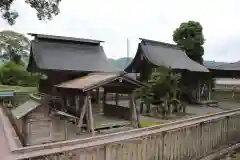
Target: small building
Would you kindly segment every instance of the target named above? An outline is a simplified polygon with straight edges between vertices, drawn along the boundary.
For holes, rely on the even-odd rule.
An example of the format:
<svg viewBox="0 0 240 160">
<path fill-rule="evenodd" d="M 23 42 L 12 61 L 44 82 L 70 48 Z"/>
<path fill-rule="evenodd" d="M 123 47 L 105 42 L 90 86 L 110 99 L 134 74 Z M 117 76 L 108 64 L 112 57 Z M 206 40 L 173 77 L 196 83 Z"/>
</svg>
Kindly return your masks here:
<svg viewBox="0 0 240 160">
<path fill-rule="evenodd" d="M 238 92 L 240 88 L 240 80 L 239 82 L 240 74 L 240 61 L 237 62 L 224 64 L 222 64 L 215 66 L 210 66 L 208 67 L 212 74 L 212 75 L 215 79 L 215 84 L 214 88 L 216 92 L 215 91 L 214 97 L 215 95 L 216 99 L 225 100 L 234 100 L 234 101 L 239 99 L 239 94 Z"/>
<path fill-rule="evenodd" d="M 16 108 L 12 109 L 11 114 L 12 123 L 16 126 L 15 129 L 22 138 L 23 145 L 33 145 L 74 139 L 119 131 L 126 130 L 139 127 L 139 123 L 137 111 L 133 95 L 133 91 L 137 88 L 143 86 L 143 84 L 125 75 L 114 73 L 94 73 L 87 76 L 74 79 L 54 86 L 55 90 L 54 93 L 57 98 L 47 101 L 44 99 L 37 99 L 32 97 L 31 99 Z M 91 98 L 91 92 L 100 88 L 104 90 L 104 94 L 102 103 L 92 103 Z M 125 101 L 123 105 L 118 101 L 118 96 L 120 93 L 128 95 L 129 99 Z M 105 100 L 108 93 L 114 93 L 116 97 L 114 102 Z M 63 100 L 70 96 L 74 101 L 67 103 Z"/>
<path fill-rule="evenodd" d="M 25 146 L 28 145 L 33 145 L 46 143 L 60 141 L 69 139 L 67 134 L 68 130 L 72 130 L 68 123 L 68 120 L 71 119 L 75 120 L 78 118 L 66 113 L 64 113 L 59 111 L 54 115 L 52 115 L 51 108 L 47 103 L 44 103 L 37 99 L 32 97 L 32 98 L 27 101 L 23 104 L 12 110 L 12 115 L 13 123 L 15 123 L 17 127 L 18 131 L 18 133 L 21 133 L 22 140 Z"/>
<path fill-rule="evenodd" d="M 204 66 L 190 59 L 183 50 L 182 50 L 176 45 L 150 40 L 144 39 L 140 39 L 141 41 L 138 46 L 137 52 L 135 56 L 130 65 L 126 67 L 125 71 L 131 73 L 135 73 L 140 74 L 140 77 L 141 82 L 147 73 L 152 72 L 152 69 L 158 66 L 160 67 L 162 66 L 171 68 L 174 72 L 181 73 L 182 77 L 187 80 L 191 78 L 191 84 L 189 80 L 187 84 L 182 84 L 183 89 L 181 91 L 183 95 L 184 91 L 198 102 L 202 100 L 211 100 L 211 86 L 207 81 L 211 76 L 208 69 Z M 205 91 L 207 91 L 206 93 L 205 95 Z"/>
<path fill-rule="evenodd" d="M 240 79 L 238 78 L 239 79 L 231 78 L 216 78 L 215 81 L 215 89 L 220 90 L 235 90 L 233 89 L 239 90 L 240 88 Z"/>
<path fill-rule="evenodd" d="M 119 71 L 109 63 L 107 58 L 101 45 L 103 41 L 77 38 L 56 36 L 51 35 L 35 34 L 29 34 L 35 37 L 31 42 L 30 56 L 27 70 L 30 72 L 37 72 L 42 74 L 41 79 L 39 83 L 39 92 L 46 94 L 51 94 L 52 90 L 52 86 L 78 77 L 87 75 L 88 73 L 97 72 L 114 72 Z"/>
<path fill-rule="evenodd" d="M 207 66 L 208 68 L 212 73 L 215 78 L 240 78 L 240 61 L 237 62 L 224 64 L 222 64 L 215 66 Z"/>
</svg>

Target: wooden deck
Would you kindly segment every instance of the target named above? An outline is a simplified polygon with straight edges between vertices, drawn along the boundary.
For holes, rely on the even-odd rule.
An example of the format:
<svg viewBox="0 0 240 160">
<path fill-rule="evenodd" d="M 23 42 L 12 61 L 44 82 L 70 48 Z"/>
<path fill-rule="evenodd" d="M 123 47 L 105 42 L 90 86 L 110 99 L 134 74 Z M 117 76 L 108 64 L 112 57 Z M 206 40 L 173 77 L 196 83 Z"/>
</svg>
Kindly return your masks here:
<svg viewBox="0 0 240 160">
<path fill-rule="evenodd" d="M 100 135 L 112 133 L 116 133 L 116 132 L 129 130 L 133 128 L 131 125 L 130 121 L 125 120 L 116 118 L 114 117 L 109 117 L 105 116 L 102 114 L 93 114 L 94 120 L 94 126 L 96 133 L 95 135 Z M 68 124 L 68 140 L 74 140 L 72 139 L 91 137 L 92 135 L 91 133 L 87 133 L 87 131 L 82 131 L 84 132 L 79 133 L 76 124 Z M 84 128 L 86 129 L 85 126 Z"/>
<path fill-rule="evenodd" d="M 93 117 L 94 117 L 95 125 L 95 129 L 106 129 L 110 128 L 109 129 L 113 128 L 122 127 L 130 125 L 130 121 L 125 120 L 113 117 L 109 117 L 105 116 L 102 114 L 94 114 Z"/>
</svg>

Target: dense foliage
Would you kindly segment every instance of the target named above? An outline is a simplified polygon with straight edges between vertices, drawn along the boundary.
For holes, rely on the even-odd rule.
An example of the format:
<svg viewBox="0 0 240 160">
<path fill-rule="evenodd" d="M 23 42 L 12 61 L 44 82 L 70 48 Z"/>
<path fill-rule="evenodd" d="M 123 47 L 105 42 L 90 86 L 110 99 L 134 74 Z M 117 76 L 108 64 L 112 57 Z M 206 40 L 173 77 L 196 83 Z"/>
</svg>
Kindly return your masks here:
<svg viewBox="0 0 240 160">
<path fill-rule="evenodd" d="M 15 62 L 11 61 L 3 65 L 0 69 L 0 80 L 1 84 L 6 85 L 24 86 L 33 86 L 33 87 L 37 86 L 39 78 L 39 75 L 37 74 L 32 74 L 26 71 L 26 69 L 24 65 L 20 64 L 16 64 Z"/>
<path fill-rule="evenodd" d="M 0 58 L 5 60 L 6 62 L 0 69 L 0 82 L 5 85 L 9 85 L 28 86 L 36 86 L 38 82 L 39 77 L 38 75 L 27 72 L 25 64 L 22 59 L 29 56 L 30 44 L 30 40 L 22 34 L 11 31 L 5 30 L 0 32 L 0 50 L 1 56 Z"/>
<path fill-rule="evenodd" d="M 203 63 L 203 59 L 202 57 L 204 53 L 204 50 L 203 45 L 205 41 L 203 34 L 203 28 L 199 22 L 193 21 L 187 21 L 189 22 L 184 22 L 174 31 L 173 36 L 173 40 L 178 46 L 184 50 L 185 50 L 186 54 L 193 60 L 198 62 L 201 64 Z"/>
<path fill-rule="evenodd" d="M 154 104 L 159 105 L 167 101 L 166 105 L 170 105 L 170 103 L 180 103 L 177 99 L 177 93 L 179 90 L 179 86 L 180 74 L 174 74 L 170 68 L 162 67 L 157 67 L 159 68 L 154 68 L 152 73 L 150 73 L 150 78 L 146 82 L 147 87 L 143 87 L 136 90 L 136 95 L 140 97 L 146 105 Z"/>
<path fill-rule="evenodd" d="M 53 16 L 58 15 L 59 13 L 59 9 L 58 7 L 61 0 L 25 0 L 25 3 L 29 5 L 30 5 L 30 7 L 36 10 L 38 19 L 41 20 L 51 20 Z M 19 15 L 18 12 L 12 10 L 11 7 L 16 0 L 1 0 L 0 3 L 0 13 L 2 16 L 2 18 L 6 19 L 10 25 L 12 25 L 14 24 L 16 19 Z"/>
</svg>

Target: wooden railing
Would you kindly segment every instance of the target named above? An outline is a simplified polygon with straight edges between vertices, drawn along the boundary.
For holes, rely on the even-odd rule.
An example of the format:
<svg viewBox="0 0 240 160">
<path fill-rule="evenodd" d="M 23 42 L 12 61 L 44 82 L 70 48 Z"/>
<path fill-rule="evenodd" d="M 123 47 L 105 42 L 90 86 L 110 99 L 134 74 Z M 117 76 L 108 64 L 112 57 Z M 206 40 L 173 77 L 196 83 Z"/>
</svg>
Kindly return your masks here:
<svg viewBox="0 0 240 160">
<path fill-rule="evenodd" d="M 44 159 L 51 160 L 160 160 L 192 160 L 201 158 L 228 146 L 237 143 L 240 139 L 240 109 L 236 109 L 234 110 L 221 112 L 216 114 L 192 118 L 151 127 L 137 129 L 100 136 L 90 138 L 74 140 L 55 143 L 13 149 L 12 153 L 16 159 L 29 159 L 40 160 Z"/>
</svg>

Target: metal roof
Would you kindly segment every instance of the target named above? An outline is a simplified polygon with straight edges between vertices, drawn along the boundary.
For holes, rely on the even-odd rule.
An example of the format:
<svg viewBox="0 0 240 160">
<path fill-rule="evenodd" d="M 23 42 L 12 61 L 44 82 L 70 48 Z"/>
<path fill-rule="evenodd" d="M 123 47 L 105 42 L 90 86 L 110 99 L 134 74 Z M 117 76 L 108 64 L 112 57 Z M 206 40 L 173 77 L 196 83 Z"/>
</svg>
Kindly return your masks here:
<svg viewBox="0 0 240 160">
<path fill-rule="evenodd" d="M 138 59 L 141 55 L 142 54 L 148 61 L 157 66 L 162 66 L 169 67 L 173 69 L 187 70 L 191 71 L 200 72 L 210 72 L 207 68 L 192 60 L 186 55 L 186 53 L 177 46 L 173 44 L 171 44 L 155 41 L 143 39 L 140 39 L 143 41 L 139 44 L 138 49 L 138 51 L 134 59 Z M 130 68 L 134 67 L 134 66 L 137 61 L 133 60 L 131 64 L 124 70 L 128 71 L 132 70 Z"/>
<path fill-rule="evenodd" d="M 240 71 L 240 61 L 237 62 L 224 64 L 212 67 L 210 68 L 212 69 L 219 70 L 223 70 L 236 71 Z"/>
<path fill-rule="evenodd" d="M 60 83 L 62 84 L 55 85 L 55 87 L 60 88 L 79 89 L 83 91 L 83 92 L 87 91 L 100 87 L 105 84 L 109 83 L 118 79 L 120 79 L 125 80 L 138 86 L 142 86 L 143 84 L 140 82 L 131 78 L 131 77 L 123 75 L 120 75 L 120 73 L 93 73 L 95 74 L 90 74 L 86 76 L 78 78 L 66 82 Z"/>
<path fill-rule="evenodd" d="M 104 42 L 104 41 L 89 39 L 80 38 L 68 37 L 61 36 L 51 35 L 41 34 L 31 33 L 27 33 L 30 35 L 36 37 L 34 38 L 43 39 L 47 39 L 56 40 L 65 41 L 80 42 L 87 43 L 98 44 L 102 42 Z"/>
<path fill-rule="evenodd" d="M 40 107 L 40 103 L 32 99 L 30 99 L 24 103 L 16 108 L 12 110 L 12 112 L 13 116 L 17 119 L 19 119 L 23 117 L 29 113 L 30 112 L 37 108 L 39 105 Z"/>
<path fill-rule="evenodd" d="M 83 90 L 89 87 L 102 82 L 106 81 L 106 80 L 114 78 L 118 76 L 118 74 L 116 73 L 107 73 L 105 74 L 102 73 L 98 74 L 94 74 L 78 78 L 76 78 L 76 79 L 61 83 L 62 84 L 56 85 L 56 87 L 63 88 L 79 89 Z"/>
<path fill-rule="evenodd" d="M 31 42 L 30 59 L 29 57 L 28 71 L 35 72 L 42 70 L 49 70 L 68 71 L 85 72 L 83 71 L 90 72 L 111 72 L 116 70 L 109 62 L 105 54 L 102 46 L 98 45 L 92 45 L 84 44 L 72 43 L 45 41 L 40 41 L 34 40 Z"/>
</svg>

